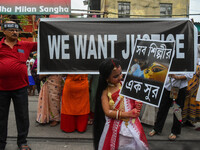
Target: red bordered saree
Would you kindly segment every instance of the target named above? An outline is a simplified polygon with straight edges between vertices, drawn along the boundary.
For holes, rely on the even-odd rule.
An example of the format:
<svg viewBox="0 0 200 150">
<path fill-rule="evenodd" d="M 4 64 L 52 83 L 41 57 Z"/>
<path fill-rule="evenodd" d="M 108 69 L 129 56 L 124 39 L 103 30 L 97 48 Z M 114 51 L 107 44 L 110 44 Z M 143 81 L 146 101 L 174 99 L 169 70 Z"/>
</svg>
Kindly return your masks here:
<svg viewBox="0 0 200 150">
<path fill-rule="evenodd" d="M 132 150 L 149 150 L 148 145 L 146 137 L 142 126 L 138 118 L 136 118 L 134 122 L 132 117 L 128 122 L 128 126 L 126 126 L 124 121 L 110 118 L 109 119 L 106 115 L 106 121 L 103 132 L 100 139 L 99 146 L 98 150 L 127 150 L 125 149 Z M 135 108 L 135 101 L 124 97 L 124 108 L 126 112 L 131 110 L 131 109 Z M 120 99 L 121 99 L 119 95 L 119 89 L 118 91 L 112 94 L 112 99 L 114 100 L 115 104 L 115 108 L 119 110 L 121 101 Z"/>
</svg>

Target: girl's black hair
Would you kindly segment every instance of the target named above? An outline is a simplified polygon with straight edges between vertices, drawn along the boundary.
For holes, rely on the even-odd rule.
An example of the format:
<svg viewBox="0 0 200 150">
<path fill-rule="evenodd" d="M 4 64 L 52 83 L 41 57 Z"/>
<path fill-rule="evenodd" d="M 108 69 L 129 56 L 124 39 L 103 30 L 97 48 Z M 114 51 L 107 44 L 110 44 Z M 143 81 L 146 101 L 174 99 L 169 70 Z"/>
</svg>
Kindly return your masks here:
<svg viewBox="0 0 200 150">
<path fill-rule="evenodd" d="M 101 62 L 101 63 L 99 67 L 99 73 L 100 73 L 98 86 L 96 96 L 95 112 L 94 117 L 93 134 L 94 138 L 94 146 L 95 150 L 99 149 L 98 148 L 100 138 L 104 128 L 105 120 L 105 115 L 103 110 L 101 101 L 101 97 L 103 90 L 105 90 L 108 85 L 107 81 L 106 81 L 109 77 L 113 70 L 115 66 L 116 67 L 118 68 L 120 65 L 120 61 L 116 59 L 112 58 L 108 58 Z"/>
</svg>

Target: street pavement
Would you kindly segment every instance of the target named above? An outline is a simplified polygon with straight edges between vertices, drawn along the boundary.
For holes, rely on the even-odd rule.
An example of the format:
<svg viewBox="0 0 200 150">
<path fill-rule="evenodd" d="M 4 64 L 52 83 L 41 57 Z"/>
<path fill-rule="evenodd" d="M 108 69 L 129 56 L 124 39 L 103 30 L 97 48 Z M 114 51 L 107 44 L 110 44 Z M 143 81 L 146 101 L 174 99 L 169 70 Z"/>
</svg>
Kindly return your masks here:
<svg viewBox="0 0 200 150">
<path fill-rule="evenodd" d="M 47 124 L 48 125 L 40 125 L 36 123 L 37 107 L 38 96 L 29 96 L 29 108 L 30 126 L 28 138 L 28 143 L 33 150 L 93 150 L 92 125 L 88 125 L 86 133 L 80 133 L 76 132 L 70 133 L 66 133 L 61 130 L 59 124 L 55 127 L 51 127 Z M 149 137 L 148 132 L 154 127 L 142 124 L 146 134 L 150 149 L 153 150 L 200 150 L 200 131 L 196 131 L 195 128 L 200 127 L 200 123 L 196 123 L 194 127 L 183 127 L 181 135 L 177 139 L 176 141 L 169 141 L 168 136 L 170 133 L 172 122 L 172 111 L 170 111 L 161 135 L 156 135 L 153 137 Z M 17 134 L 13 105 L 11 105 L 9 116 L 8 129 L 8 134 L 6 150 L 17 150 L 16 138 Z"/>
</svg>

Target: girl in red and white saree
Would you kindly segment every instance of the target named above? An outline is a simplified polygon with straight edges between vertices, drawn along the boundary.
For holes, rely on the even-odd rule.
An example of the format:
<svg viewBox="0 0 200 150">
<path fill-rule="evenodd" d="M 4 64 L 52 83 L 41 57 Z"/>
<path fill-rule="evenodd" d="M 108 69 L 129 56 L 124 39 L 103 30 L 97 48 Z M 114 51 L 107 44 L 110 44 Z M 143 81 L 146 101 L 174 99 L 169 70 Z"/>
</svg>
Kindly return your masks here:
<svg viewBox="0 0 200 150">
<path fill-rule="evenodd" d="M 102 62 L 99 69 L 100 73 L 100 84 L 99 90 L 102 90 L 101 99 L 101 105 L 103 106 L 98 106 L 99 102 L 96 102 L 96 110 L 97 113 L 94 122 L 94 139 L 95 149 L 104 150 L 149 150 L 148 145 L 146 137 L 142 126 L 138 118 L 142 104 L 141 102 L 137 102 L 131 99 L 129 99 L 119 95 L 120 90 L 121 86 L 122 74 L 122 70 L 119 61 L 115 59 L 109 58 Z M 105 117 L 105 122 L 103 130 L 97 129 L 103 120 L 98 119 L 99 113 L 101 112 L 97 107 L 101 107 L 104 113 Z M 97 137 L 100 135 L 98 132 L 102 132 L 101 137 Z"/>
</svg>

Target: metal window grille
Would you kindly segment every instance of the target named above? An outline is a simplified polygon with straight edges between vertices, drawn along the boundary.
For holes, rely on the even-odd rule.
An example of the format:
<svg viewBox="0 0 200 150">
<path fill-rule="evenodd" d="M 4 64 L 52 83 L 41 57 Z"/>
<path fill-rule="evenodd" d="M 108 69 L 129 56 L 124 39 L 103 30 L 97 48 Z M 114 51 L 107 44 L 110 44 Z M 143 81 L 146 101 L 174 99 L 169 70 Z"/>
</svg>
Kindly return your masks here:
<svg viewBox="0 0 200 150">
<path fill-rule="evenodd" d="M 130 18 L 130 2 L 118 2 L 118 18 Z"/>
<path fill-rule="evenodd" d="M 172 4 L 170 3 L 161 3 L 160 6 L 160 14 L 162 18 L 167 18 L 172 17 Z"/>
</svg>

